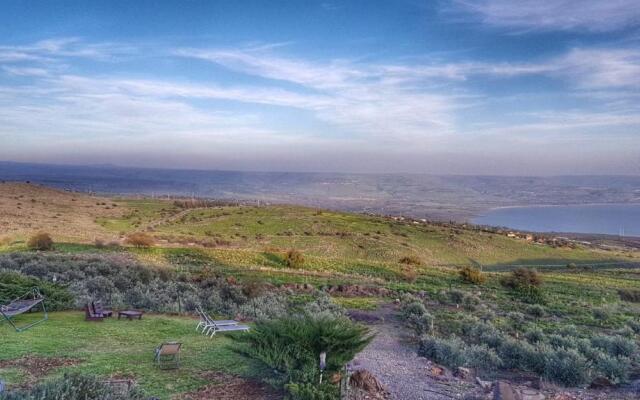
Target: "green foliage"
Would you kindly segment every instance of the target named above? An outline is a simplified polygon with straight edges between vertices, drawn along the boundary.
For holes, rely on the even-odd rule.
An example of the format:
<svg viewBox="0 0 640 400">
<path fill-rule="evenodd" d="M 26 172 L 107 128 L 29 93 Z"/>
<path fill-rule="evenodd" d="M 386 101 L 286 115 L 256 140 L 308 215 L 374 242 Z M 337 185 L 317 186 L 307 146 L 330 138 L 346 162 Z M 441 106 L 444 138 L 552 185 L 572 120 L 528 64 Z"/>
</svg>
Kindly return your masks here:
<svg viewBox="0 0 640 400">
<path fill-rule="evenodd" d="M 554 351 L 547 351 L 545 355 L 546 360 L 542 376 L 551 381 L 567 386 L 577 386 L 586 383 L 589 378 L 589 365 L 587 359 L 574 349 L 558 349 Z"/>
<path fill-rule="evenodd" d="M 299 269 L 303 267 L 305 260 L 303 254 L 299 251 L 294 249 L 290 249 L 286 254 L 285 259 L 285 264 L 288 268 Z"/>
<path fill-rule="evenodd" d="M 539 304 L 534 304 L 528 306 L 525 311 L 530 315 L 536 318 L 541 318 L 545 316 L 546 312 L 545 307 Z"/>
<path fill-rule="evenodd" d="M 67 309 L 73 304 L 73 298 L 67 289 L 61 286 L 38 279 L 29 277 L 19 273 L 13 272 L 0 272 L 0 302 L 5 303 L 24 295 L 31 289 L 35 287 L 39 288 L 40 292 L 46 297 L 45 301 L 47 309 L 51 311 Z"/>
<path fill-rule="evenodd" d="M 636 289 L 619 289 L 618 292 L 619 295 L 621 300 L 631 302 L 636 302 L 636 303 L 640 302 L 640 290 Z"/>
<path fill-rule="evenodd" d="M 501 280 L 501 284 L 505 287 L 510 289 L 520 297 L 523 301 L 531 303 L 540 303 L 544 301 L 542 289 L 542 278 L 536 270 L 524 268 L 516 268 L 507 276 Z"/>
<path fill-rule="evenodd" d="M 620 336 L 597 335 L 591 339 L 591 342 L 594 347 L 604 350 L 610 355 L 616 357 L 624 356 L 625 357 L 630 357 L 634 356 L 638 349 L 638 348 L 634 340 Z"/>
<path fill-rule="evenodd" d="M 468 283 L 479 285 L 484 283 L 486 280 L 486 276 L 477 268 L 469 266 L 465 266 L 458 272 L 463 282 Z"/>
<path fill-rule="evenodd" d="M 36 234 L 29 239 L 27 243 L 28 248 L 34 250 L 45 251 L 52 250 L 54 242 L 49 234 L 44 232 Z"/>
<path fill-rule="evenodd" d="M 89 400 L 141 400 L 145 398 L 142 392 L 135 388 L 123 391 L 117 391 L 104 383 L 94 376 L 75 373 L 70 373 L 51 381 L 40 384 L 31 389 L 20 391 L 11 392 L 5 395 L 0 394 L 0 400 Z"/>
<path fill-rule="evenodd" d="M 436 362 L 451 368 L 455 368 L 464 365 L 465 360 L 464 356 L 465 344 L 460 338 L 454 336 L 446 339 L 432 336 L 424 336 L 421 340 L 419 344 L 418 354 L 424 357 L 426 357 Z"/>
<path fill-rule="evenodd" d="M 478 373 L 483 374 L 490 373 L 498 369 L 502 365 L 502 361 L 496 352 L 496 351 L 484 345 L 472 345 L 466 349 L 464 359 L 465 357 L 465 365 L 472 368 L 475 368 Z"/>
<path fill-rule="evenodd" d="M 295 316 L 259 322 L 250 333 L 234 337 L 238 344 L 238 351 L 263 363 L 277 373 L 276 380 L 282 384 L 287 383 L 316 383 L 320 372 L 319 365 L 319 357 L 322 352 L 326 352 L 326 372 L 337 372 L 372 340 L 368 329 L 345 318 L 334 318 L 326 317 L 316 318 L 309 316 Z"/>
<path fill-rule="evenodd" d="M 618 384 L 626 382 L 628 379 L 631 362 L 629 358 L 625 357 L 615 357 L 605 354 L 599 354 L 595 361 L 595 371 L 597 375 L 605 377 L 610 380 L 614 384 Z"/>
<path fill-rule="evenodd" d="M 329 384 L 317 385 L 309 383 L 290 383 L 285 385 L 286 394 L 285 400 L 337 400 L 339 397 L 339 389 L 337 386 Z"/>
</svg>

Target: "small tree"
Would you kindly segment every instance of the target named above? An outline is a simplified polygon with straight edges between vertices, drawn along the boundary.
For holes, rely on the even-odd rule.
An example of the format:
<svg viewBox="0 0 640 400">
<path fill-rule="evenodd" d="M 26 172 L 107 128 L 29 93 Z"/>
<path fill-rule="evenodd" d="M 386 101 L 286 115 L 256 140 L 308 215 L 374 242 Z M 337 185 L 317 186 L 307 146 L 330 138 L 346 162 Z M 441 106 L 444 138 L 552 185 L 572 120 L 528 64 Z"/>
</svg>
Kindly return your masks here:
<svg viewBox="0 0 640 400">
<path fill-rule="evenodd" d="M 137 232 L 132 234 L 127 237 L 125 242 L 135 247 L 141 248 L 145 248 L 150 247 L 156 242 L 153 237 L 147 234 L 141 232 Z"/>
<path fill-rule="evenodd" d="M 482 284 L 486 281 L 486 277 L 479 269 L 469 266 L 464 266 L 459 272 L 461 278 L 463 282 L 467 283 L 478 284 L 476 285 Z"/>
<path fill-rule="evenodd" d="M 288 268 L 292 268 L 297 269 L 302 268 L 304 264 L 304 258 L 303 254 L 299 251 L 294 249 L 290 249 L 286 254 L 285 259 L 285 264 Z"/>
<path fill-rule="evenodd" d="M 54 242 L 49 234 L 44 232 L 42 232 L 35 235 L 30 238 L 27 244 L 29 248 L 34 250 L 45 251 L 52 250 Z"/>
</svg>

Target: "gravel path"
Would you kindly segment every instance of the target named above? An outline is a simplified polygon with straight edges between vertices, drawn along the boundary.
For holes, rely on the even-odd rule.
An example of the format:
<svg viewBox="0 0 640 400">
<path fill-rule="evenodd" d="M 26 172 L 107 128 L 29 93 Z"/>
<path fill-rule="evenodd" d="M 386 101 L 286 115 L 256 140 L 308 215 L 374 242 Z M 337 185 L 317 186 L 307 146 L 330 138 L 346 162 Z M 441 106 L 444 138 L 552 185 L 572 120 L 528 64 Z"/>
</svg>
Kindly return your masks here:
<svg viewBox="0 0 640 400">
<path fill-rule="evenodd" d="M 375 312 L 375 316 L 384 318 L 383 322 L 377 323 L 371 326 L 377 334 L 374 340 L 351 362 L 354 369 L 365 369 L 371 372 L 387 387 L 393 400 L 448 400 L 454 398 L 460 398 L 456 395 L 464 392 L 464 388 L 459 387 L 455 380 L 438 380 L 429 373 L 433 366 L 430 361 L 417 355 L 415 345 L 406 342 L 407 332 L 395 315 L 394 309 L 390 306 L 386 306 Z"/>
</svg>

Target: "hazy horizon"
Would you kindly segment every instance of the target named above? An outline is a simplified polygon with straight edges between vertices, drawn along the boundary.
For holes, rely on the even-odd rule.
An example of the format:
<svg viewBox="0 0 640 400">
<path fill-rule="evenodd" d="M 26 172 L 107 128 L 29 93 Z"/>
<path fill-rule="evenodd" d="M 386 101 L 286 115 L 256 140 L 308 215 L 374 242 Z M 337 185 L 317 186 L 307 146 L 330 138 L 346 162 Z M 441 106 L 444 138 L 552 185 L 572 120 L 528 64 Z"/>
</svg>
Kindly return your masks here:
<svg viewBox="0 0 640 400">
<path fill-rule="evenodd" d="M 0 4 L 0 160 L 77 165 L 108 164 L 136 167 L 212 170 L 532 176 L 579 175 L 639 175 L 640 171 L 640 9 L 633 0 L 611 2 L 566 0 L 395 1 L 371 3 L 364 1 L 323 1 L 299 2 L 149 2 L 22 1 Z"/>
</svg>

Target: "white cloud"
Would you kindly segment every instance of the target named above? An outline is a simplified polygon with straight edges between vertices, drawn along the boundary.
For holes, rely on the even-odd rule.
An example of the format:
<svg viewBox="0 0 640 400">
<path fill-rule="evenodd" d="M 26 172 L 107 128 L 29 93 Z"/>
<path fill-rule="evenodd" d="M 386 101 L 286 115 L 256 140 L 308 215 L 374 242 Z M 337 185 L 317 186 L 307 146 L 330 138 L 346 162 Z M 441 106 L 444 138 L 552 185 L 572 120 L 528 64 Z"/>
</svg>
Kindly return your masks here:
<svg viewBox="0 0 640 400">
<path fill-rule="evenodd" d="M 485 24 L 522 30 L 606 32 L 619 30 L 640 25 L 640 9 L 637 0 L 453 0 L 454 7 L 474 15 Z"/>
</svg>

